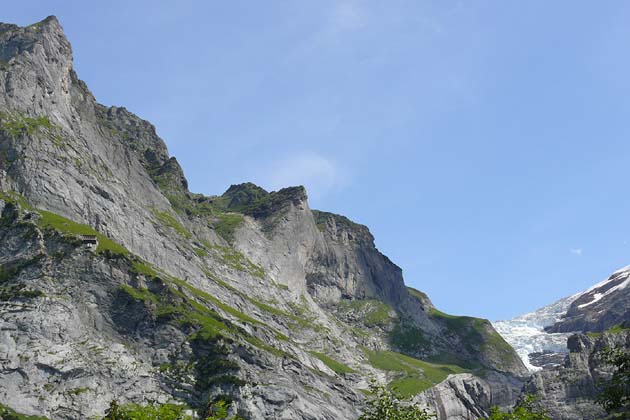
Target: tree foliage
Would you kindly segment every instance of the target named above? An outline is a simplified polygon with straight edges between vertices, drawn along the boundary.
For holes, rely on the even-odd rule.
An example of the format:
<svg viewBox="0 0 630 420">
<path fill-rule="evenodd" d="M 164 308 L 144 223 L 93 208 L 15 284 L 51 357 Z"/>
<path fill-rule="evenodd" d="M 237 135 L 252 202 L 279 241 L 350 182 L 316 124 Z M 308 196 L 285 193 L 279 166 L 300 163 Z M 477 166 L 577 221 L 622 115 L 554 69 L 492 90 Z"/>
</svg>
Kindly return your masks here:
<svg viewBox="0 0 630 420">
<path fill-rule="evenodd" d="M 370 387 L 372 397 L 367 401 L 365 410 L 358 420 L 429 420 L 435 418 L 435 415 L 413 404 L 405 404 L 396 394 L 385 387 L 377 384 L 373 380 Z"/>
<path fill-rule="evenodd" d="M 152 405 L 129 404 L 121 405 L 115 400 L 110 403 L 110 407 L 106 410 L 105 417 L 101 420 L 193 420 L 192 416 L 186 413 L 187 407 L 183 405 L 168 404 Z M 229 404 L 224 401 L 218 401 L 209 408 L 210 414 L 203 420 L 242 420 L 242 418 L 235 416 L 228 417 Z"/>
<path fill-rule="evenodd" d="M 535 397 L 530 395 L 526 395 L 514 408 L 511 412 L 503 412 L 496 406 L 492 408 L 490 417 L 486 420 L 552 420 L 537 403 Z"/>
<path fill-rule="evenodd" d="M 595 400 L 609 413 L 630 413 L 630 351 L 618 347 L 616 348 L 607 348 L 598 353 L 604 363 L 614 368 L 612 377 L 607 381 L 600 383 L 600 391 Z"/>
</svg>

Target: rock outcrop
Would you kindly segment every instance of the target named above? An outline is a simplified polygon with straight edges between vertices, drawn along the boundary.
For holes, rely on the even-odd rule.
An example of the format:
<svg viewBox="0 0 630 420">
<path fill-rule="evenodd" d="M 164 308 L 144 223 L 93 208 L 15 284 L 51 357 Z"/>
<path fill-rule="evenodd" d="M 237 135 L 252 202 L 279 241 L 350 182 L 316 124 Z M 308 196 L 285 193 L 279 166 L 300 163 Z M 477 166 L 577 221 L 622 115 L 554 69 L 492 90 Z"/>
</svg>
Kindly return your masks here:
<svg viewBox="0 0 630 420">
<path fill-rule="evenodd" d="M 630 274 L 630 266 L 614 272 L 609 278 L 580 294 L 571 304 L 563 317 L 554 324 L 545 329 L 549 333 L 579 331 L 584 332 L 601 332 L 624 322 L 630 321 Z"/>
<path fill-rule="evenodd" d="M 568 339 L 568 347 L 570 351 L 566 358 L 563 366 L 546 369 L 534 373 L 524 387 L 524 391 L 540 398 L 540 403 L 554 420 L 572 420 L 576 419 L 589 420 L 602 419 L 607 415 L 601 406 L 595 403 L 595 398 L 598 391 L 599 382 L 608 379 L 611 374 L 611 367 L 603 363 L 598 353 L 605 348 L 615 347 L 630 348 L 630 330 L 609 331 L 602 334 L 577 334 Z"/>
</svg>

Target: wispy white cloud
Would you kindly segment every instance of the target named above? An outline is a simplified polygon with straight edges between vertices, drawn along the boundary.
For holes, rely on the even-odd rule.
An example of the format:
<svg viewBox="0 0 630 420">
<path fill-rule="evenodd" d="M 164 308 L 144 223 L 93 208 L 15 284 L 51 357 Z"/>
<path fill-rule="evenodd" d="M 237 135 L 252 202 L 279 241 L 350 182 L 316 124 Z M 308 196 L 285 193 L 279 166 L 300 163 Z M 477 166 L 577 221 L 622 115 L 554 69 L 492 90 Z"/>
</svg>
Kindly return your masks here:
<svg viewBox="0 0 630 420">
<path fill-rule="evenodd" d="M 336 162 L 329 158 L 316 153 L 303 153 L 273 163 L 273 168 L 267 168 L 264 175 L 260 177 L 266 187 L 273 190 L 277 190 L 289 186 L 302 185 L 306 187 L 309 197 L 317 199 L 331 192 L 347 185 L 349 179 L 347 171 Z"/>
<path fill-rule="evenodd" d="M 570 251 L 570 253 L 577 256 L 581 256 L 583 253 L 583 249 L 581 248 L 571 248 Z"/>
<path fill-rule="evenodd" d="M 365 9 L 362 5 L 360 0 L 338 0 L 335 5 L 331 15 L 330 28 L 328 29 L 334 32 L 359 29 L 367 24 L 367 14 Z"/>
</svg>

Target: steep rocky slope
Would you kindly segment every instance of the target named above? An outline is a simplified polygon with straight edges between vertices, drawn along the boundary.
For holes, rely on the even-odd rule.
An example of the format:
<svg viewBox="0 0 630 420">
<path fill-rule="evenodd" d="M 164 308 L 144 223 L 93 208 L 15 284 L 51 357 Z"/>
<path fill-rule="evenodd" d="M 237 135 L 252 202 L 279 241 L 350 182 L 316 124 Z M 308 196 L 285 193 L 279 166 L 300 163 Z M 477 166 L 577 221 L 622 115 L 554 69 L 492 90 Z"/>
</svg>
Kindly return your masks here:
<svg viewBox="0 0 630 420">
<path fill-rule="evenodd" d="M 492 324 L 497 330 L 516 350 L 531 371 L 539 370 L 542 363 L 562 363 L 564 357 L 560 355 L 568 352 L 567 339 L 576 332 L 588 333 L 601 332 L 630 321 L 630 288 L 626 287 L 630 284 L 630 267 L 625 267 L 616 271 L 609 277 L 586 290 L 564 298 L 550 305 L 507 321 L 497 321 Z"/>
<path fill-rule="evenodd" d="M 606 414 L 600 405 L 595 403 L 599 382 L 609 377 L 611 368 L 602 363 L 599 352 L 604 348 L 616 346 L 630 350 L 630 295 L 627 288 L 630 268 L 626 267 L 617 271 L 605 280 L 580 293 L 567 297 L 534 312 L 520 316 L 508 321 L 494 322 L 495 327 L 516 350 L 533 373 L 524 386 L 523 393 L 535 394 L 554 420 L 582 419 L 587 420 L 604 418 Z"/>
<path fill-rule="evenodd" d="M 517 352 L 530 371 L 535 371 L 541 369 L 541 363 L 536 362 L 543 354 L 547 360 L 551 355 L 555 355 L 555 363 L 560 355 L 560 364 L 564 358 L 564 354 L 568 353 L 567 340 L 573 333 L 551 333 L 544 330 L 548 327 L 552 326 L 562 318 L 571 304 L 580 295 L 578 294 L 565 298 L 532 312 L 518 316 L 510 320 L 494 321 L 493 326 Z"/>
<path fill-rule="evenodd" d="M 564 315 L 553 325 L 546 328 L 547 332 L 569 332 L 573 331 L 594 332 L 602 332 L 614 326 L 630 320 L 630 277 L 630 267 L 625 267 L 615 272 L 607 279 L 599 283 L 580 294 L 574 299 Z"/>
<path fill-rule="evenodd" d="M 554 420 L 572 420 L 576 419 L 589 420 L 601 419 L 607 416 L 602 407 L 594 402 L 598 389 L 599 382 L 608 379 L 611 374 L 610 367 L 602 363 L 599 352 L 605 348 L 617 346 L 630 349 L 630 330 L 613 329 L 602 334 L 593 333 L 573 335 L 568 341 L 569 353 L 563 365 L 549 369 L 544 369 L 535 373 L 525 385 L 524 391 L 539 397 L 540 402 Z"/>
<path fill-rule="evenodd" d="M 421 292 L 405 287 L 400 269 L 376 249 L 369 230 L 339 215 L 311 210 L 303 187 L 293 187 L 270 193 L 252 184 L 232 185 L 223 195 L 210 197 L 189 192 L 183 171 L 156 133 L 154 127 L 123 108 L 100 106 L 72 68 L 71 48 L 56 17 L 25 27 L 0 23 L 0 367 L 0 402 L 22 412 L 57 419 L 79 419 L 101 415 L 111 400 L 143 402 L 180 401 L 201 412 L 217 397 L 234 399 L 234 409 L 248 419 L 356 419 L 369 377 L 385 381 L 434 408 L 442 418 L 471 419 L 486 412 L 491 404 L 512 404 L 527 372 L 517 355 L 486 320 L 443 314 Z M 88 248 L 79 235 L 95 235 L 100 242 L 96 249 Z"/>
</svg>

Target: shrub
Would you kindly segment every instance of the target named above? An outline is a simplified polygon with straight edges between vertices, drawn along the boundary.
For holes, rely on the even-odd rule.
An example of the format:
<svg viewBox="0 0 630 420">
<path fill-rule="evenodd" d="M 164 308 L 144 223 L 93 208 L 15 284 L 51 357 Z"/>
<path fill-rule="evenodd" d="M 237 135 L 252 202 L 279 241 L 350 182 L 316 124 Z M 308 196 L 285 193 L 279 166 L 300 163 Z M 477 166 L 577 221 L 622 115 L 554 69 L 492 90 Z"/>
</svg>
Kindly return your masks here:
<svg viewBox="0 0 630 420">
<path fill-rule="evenodd" d="M 547 416 L 546 412 L 537 404 L 535 397 L 527 394 L 515 407 L 511 412 L 503 412 L 496 406 L 492 408 L 490 417 L 486 420 L 551 420 L 551 418 Z"/>
<path fill-rule="evenodd" d="M 435 418 L 434 415 L 414 404 L 404 404 L 399 397 L 385 387 L 377 384 L 373 380 L 370 387 L 370 392 L 371 398 L 369 398 L 366 404 L 366 408 L 363 413 L 358 420 L 427 420 Z"/>
<path fill-rule="evenodd" d="M 600 391 L 595 400 L 609 413 L 620 414 L 630 414 L 630 351 L 620 348 L 606 348 L 599 353 L 604 363 L 614 367 L 613 375 L 608 381 L 600 383 Z"/>
</svg>

